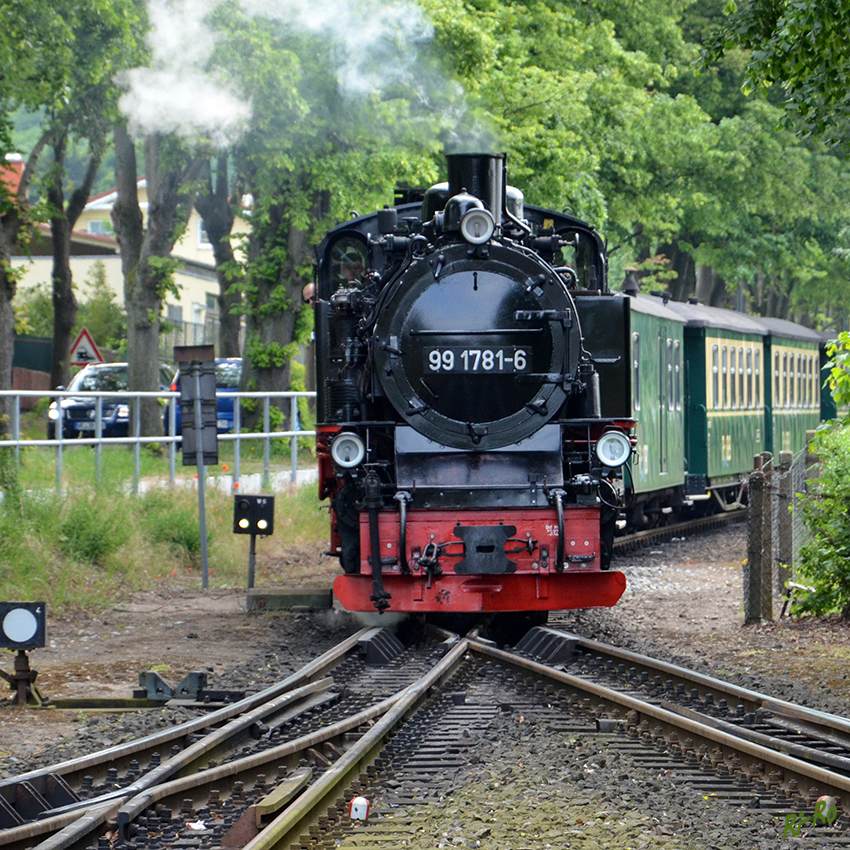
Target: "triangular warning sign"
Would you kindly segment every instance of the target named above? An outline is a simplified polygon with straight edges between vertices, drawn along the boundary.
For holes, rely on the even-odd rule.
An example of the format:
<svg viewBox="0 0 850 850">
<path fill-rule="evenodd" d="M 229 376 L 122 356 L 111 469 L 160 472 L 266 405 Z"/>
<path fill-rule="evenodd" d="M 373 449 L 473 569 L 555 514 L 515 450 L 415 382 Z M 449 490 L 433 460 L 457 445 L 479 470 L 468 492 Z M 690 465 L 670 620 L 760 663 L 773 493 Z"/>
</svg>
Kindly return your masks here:
<svg viewBox="0 0 850 850">
<path fill-rule="evenodd" d="M 83 366 L 93 363 L 102 363 L 103 359 L 99 351 L 87 329 L 83 327 L 76 338 L 71 348 L 70 355 L 70 365 L 79 366 Z"/>
</svg>

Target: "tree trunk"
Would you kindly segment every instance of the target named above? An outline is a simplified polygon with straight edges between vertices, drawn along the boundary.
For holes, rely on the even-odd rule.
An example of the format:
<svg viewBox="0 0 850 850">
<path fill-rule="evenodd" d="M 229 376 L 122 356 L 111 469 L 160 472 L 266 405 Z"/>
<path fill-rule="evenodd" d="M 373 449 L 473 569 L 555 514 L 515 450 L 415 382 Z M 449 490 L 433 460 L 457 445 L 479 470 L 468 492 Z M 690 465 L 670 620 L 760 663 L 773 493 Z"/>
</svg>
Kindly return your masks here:
<svg viewBox="0 0 850 850">
<path fill-rule="evenodd" d="M 233 251 L 229 238 L 234 222 L 234 215 L 229 193 L 227 174 L 227 155 L 221 154 L 217 161 L 214 187 L 210 163 L 206 162 L 206 190 L 195 198 L 195 206 L 203 219 L 208 238 L 213 248 L 219 291 L 217 299 L 219 311 L 219 339 L 218 354 L 222 357 L 240 357 L 239 333 L 241 324 L 241 279 L 235 279 L 232 275 L 235 268 Z"/>
<path fill-rule="evenodd" d="M 676 272 L 676 278 L 670 282 L 668 288 L 674 301 L 684 301 L 695 292 L 696 284 L 696 269 L 693 257 L 689 252 L 680 249 L 678 244 L 668 244 L 660 247 L 659 252 L 665 255 L 670 261 L 670 269 Z"/>
<path fill-rule="evenodd" d="M 173 246 L 185 228 L 191 209 L 192 184 L 199 177 L 204 159 L 189 159 L 174 143 L 159 136 L 148 136 L 144 142 L 148 205 L 147 227 L 143 229 L 141 211 L 138 203 L 136 158 L 132 141 L 122 125 L 115 133 L 117 202 L 113 210 L 113 222 L 121 250 L 128 332 L 128 390 L 139 392 L 157 392 L 160 388 L 159 330 L 163 296 L 173 285 L 174 262 L 170 256 Z M 162 434 L 161 407 L 154 398 L 142 400 L 140 404 L 141 433 L 147 437 Z"/>
<path fill-rule="evenodd" d="M 251 276 L 248 282 L 246 301 L 246 356 L 243 365 L 241 390 L 270 392 L 290 390 L 291 386 L 291 362 L 299 313 L 304 307 L 301 296 L 302 289 L 311 279 L 302 271 L 309 256 L 312 234 L 290 224 L 285 205 L 279 203 L 269 210 L 270 224 L 253 232 L 248 261 L 255 261 L 285 240 L 286 252 L 274 279 Z M 320 221 L 328 200 L 324 193 L 316 192 L 313 199 L 311 221 Z M 246 409 L 245 419 L 247 428 L 254 428 L 262 423 L 262 405 L 257 405 L 254 410 Z M 289 422 L 290 404 L 282 399 L 272 399 L 272 404 L 280 409 L 285 423 Z M 269 309 L 272 304 L 283 305 L 273 310 Z M 253 262 L 255 269 L 261 264 Z"/>
<path fill-rule="evenodd" d="M 100 154 L 91 155 L 84 181 L 72 194 L 66 208 L 63 187 L 67 136 L 63 134 L 54 145 L 54 157 L 52 178 L 46 194 L 54 212 L 50 220 L 53 248 L 52 297 L 54 310 L 53 329 L 53 345 L 51 369 L 51 387 L 67 386 L 70 376 L 70 352 L 73 330 L 76 323 L 78 305 L 73 289 L 73 281 L 70 260 L 72 231 L 87 201 L 94 183 L 101 158 Z"/>
<path fill-rule="evenodd" d="M 696 271 L 696 295 L 704 305 L 726 308 L 726 291 L 725 282 L 713 267 L 707 266 L 699 266 Z"/>
</svg>

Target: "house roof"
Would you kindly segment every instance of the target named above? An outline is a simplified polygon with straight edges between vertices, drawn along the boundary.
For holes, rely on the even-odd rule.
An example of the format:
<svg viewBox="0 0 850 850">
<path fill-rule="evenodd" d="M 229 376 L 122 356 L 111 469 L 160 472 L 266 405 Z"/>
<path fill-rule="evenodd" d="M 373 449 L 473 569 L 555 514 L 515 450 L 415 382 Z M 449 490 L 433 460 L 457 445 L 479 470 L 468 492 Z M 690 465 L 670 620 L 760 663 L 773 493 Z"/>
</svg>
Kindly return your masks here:
<svg viewBox="0 0 850 850">
<path fill-rule="evenodd" d="M 7 153 L 5 157 L 5 163 L 0 166 L 0 180 L 11 194 L 15 194 L 18 190 L 24 172 L 25 164 L 22 155 L 15 153 Z"/>
</svg>

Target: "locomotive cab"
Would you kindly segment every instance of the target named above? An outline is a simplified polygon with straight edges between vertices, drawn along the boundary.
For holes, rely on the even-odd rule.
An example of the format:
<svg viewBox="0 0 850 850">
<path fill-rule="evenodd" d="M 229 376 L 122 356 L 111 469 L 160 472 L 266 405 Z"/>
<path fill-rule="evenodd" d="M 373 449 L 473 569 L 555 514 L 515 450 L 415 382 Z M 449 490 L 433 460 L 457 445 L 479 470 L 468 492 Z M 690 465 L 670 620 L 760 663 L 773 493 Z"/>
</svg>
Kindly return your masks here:
<svg viewBox="0 0 850 850">
<path fill-rule="evenodd" d="M 584 346 L 576 299 L 607 294 L 605 255 L 600 237 L 585 223 L 554 211 L 524 207 L 521 192 L 506 186 L 505 155 L 461 154 L 448 157 L 448 182 L 429 189 L 421 200 L 350 221 L 330 233 L 318 249 L 316 321 L 320 497 L 331 497 L 332 544 L 344 571 L 333 587 L 343 606 L 352 610 L 441 611 L 528 611 L 615 604 L 626 584 L 623 575 L 608 570 L 624 466 L 631 456 L 633 421 L 601 418 L 599 373 Z"/>
</svg>

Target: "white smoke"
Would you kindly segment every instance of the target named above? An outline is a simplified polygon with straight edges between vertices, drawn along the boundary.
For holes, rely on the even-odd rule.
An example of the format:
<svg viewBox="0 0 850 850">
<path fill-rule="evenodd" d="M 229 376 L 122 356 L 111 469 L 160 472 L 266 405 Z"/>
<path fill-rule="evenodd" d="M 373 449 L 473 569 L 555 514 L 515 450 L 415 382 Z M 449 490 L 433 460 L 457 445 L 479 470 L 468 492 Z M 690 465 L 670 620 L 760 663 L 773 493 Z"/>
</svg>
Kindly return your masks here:
<svg viewBox="0 0 850 850">
<path fill-rule="evenodd" d="M 205 70 L 216 43 L 216 36 L 205 21 L 222 0 L 147 0 L 151 28 L 147 37 L 152 59 L 150 67 L 132 69 L 121 76 L 119 82 L 126 90 L 119 101 L 119 106 L 128 119 L 131 133 L 136 136 L 159 133 L 173 133 L 186 138 L 205 136 L 217 147 L 225 147 L 238 139 L 251 118 L 251 103 Z"/>
<path fill-rule="evenodd" d="M 382 2 L 359 0 L 244 0 L 243 7 L 250 16 L 259 16 L 282 23 L 291 32 L 305 32 L 327 37 L 333 45 L 332 55 L 321 59 L 330 62 L 335 71 L 341 92 L 360 95 L 378 91 L 389 84 L 403 82 L 409 85 L 422 82 L 416 47 L 432 39 L 433 27 L 421 9 L 413 3 L 402 0 L 386 0 Z"/>
<path fill-rule="evenodd" d="M 422 59 L 421 47 L 433 39 L 433 27 L 422 10 L 409 0 L 243 0 L 242 7 L 248 16 L 274 21 L 290 34 L 313 34 L 327 41 L 328 53 L 314 58 L 334 71 L 341 95 L 355 97 L 386 92 L 399 85 L 418 102 L 419 108 L 442 115 L 443 133 L 456 141 L 461 127 L 465 138 L 490 138 L 476 123 L 463 116 L 466 111 L 462 89 Z M 151 28 L 148 39 L 151 56 L 150 66 L 125 72 L 119 81 L 126 89 L 119 103 L 134 136 L 170 132 L 186 138 L 206 137 L 219 148 L 235 143 L 249 125 L 252 112 L 251 100 L 233 84 L 207 71 L 217 38 L 207 21 L 224 0 L 147 0 Z"/>
</svg>

